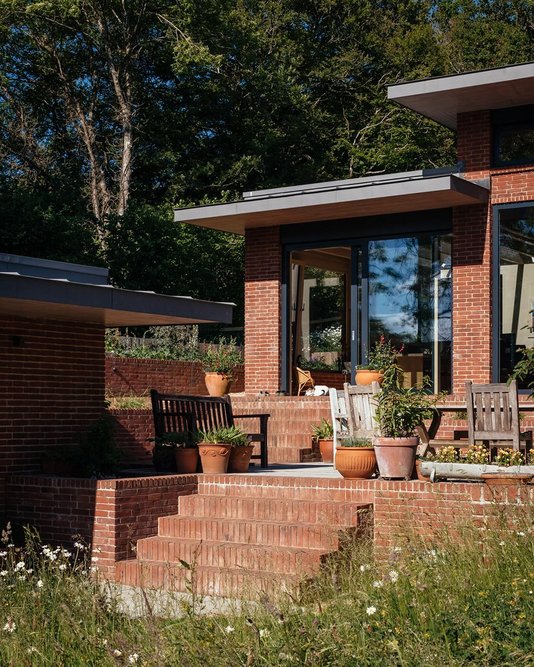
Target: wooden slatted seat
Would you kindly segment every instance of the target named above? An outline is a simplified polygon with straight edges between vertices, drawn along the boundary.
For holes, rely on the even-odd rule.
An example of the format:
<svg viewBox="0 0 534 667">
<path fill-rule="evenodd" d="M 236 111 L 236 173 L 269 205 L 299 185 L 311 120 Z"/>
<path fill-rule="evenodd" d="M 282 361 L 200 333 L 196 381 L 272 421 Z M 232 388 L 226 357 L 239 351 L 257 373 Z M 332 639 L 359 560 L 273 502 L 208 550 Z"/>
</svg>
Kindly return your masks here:
<svg viewBox="0 0 534 667">
<path fill-rule="evenodd" d="M 507 385 L 503 383 L 487 384 L 474 384 L 470 382 L 466 383 L 467 420 L 468 424 L 468 439 L 470 446 L 485 441 L 491 448 L 498 447 L 511 447 L 515 450 L 524 449 L 528 452 L 532 446 L 532 431 L 521 433 L 520 428 L 518 398 L 516 380 Z"/>
<path fill-rule="evenodd" d="M 234 414 L 229 396 L 218 397 L 162 394 L 153 389 L 151 393 L 151 398 L 155 432 L 156 437 L 161 437 L 166 433 L 188 430 L 199 431 L 209 431 L 224 427 L 235 426 L 235 419 L 259 419 L 259 433 L 248 433 L 248 440 L 252 443 L 259 443 L 260 449 L 260 454 L 253 454 L 252 459 L 260 459 L 261 468 L 268 468 L 268 456 L 267 443 L 269 414 L 248 414 L 238 415 Z"/>
<path fill-rule="evenodd" d="M 377 435 L 379 431 L 377 422 L 375 418 L 376 410 L 376 402 L 373 398 L 380 390 L 380 386 L 376 381 L 369 385 L 351 385 L 345 382 L 344 387 L 345 402 L 347 411 L 348 427 L 348 432 L 351 437 L 371 438 Z"/>
</svg>

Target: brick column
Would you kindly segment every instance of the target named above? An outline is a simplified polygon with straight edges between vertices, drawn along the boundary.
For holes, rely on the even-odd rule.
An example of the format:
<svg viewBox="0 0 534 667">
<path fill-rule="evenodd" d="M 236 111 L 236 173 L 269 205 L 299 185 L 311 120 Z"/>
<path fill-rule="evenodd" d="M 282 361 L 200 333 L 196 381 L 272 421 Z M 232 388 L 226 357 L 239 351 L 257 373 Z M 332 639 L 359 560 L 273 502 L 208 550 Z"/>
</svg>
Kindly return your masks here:
<svg viewBox="0 0 534 667">
<path fill-rule="evenodd" d="M 279 226 L 247 230 L 245 239 L 245 392 L 256 392 L 263 390 L 275 393 L 280 387 L 281 310 L 280 296 L 281 292 L 281 252 Z"/>
</svg>

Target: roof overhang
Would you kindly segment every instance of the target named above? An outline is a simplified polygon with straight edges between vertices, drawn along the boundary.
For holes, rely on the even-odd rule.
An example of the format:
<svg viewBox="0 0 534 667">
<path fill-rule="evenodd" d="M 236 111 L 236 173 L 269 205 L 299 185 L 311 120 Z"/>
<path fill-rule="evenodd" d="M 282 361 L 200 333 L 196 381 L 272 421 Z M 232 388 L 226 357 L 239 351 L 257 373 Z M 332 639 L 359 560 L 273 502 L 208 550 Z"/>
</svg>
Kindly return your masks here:
<svg viewBox="0 0 534 667">
<path fill-rule="evenodd" d="M 486 70 L 392 85 L 388 87 L 388 98 L 451 129 L 456 129 L 458 113 L 506 108 L 534 104 L 534 62 L 524 64 Z"/>
<path fill-rule="evenodd" d="M 483 184 L 468 180 L 451 173 L 428 176 L 422 171 L 394 174 L 370 178 L 354 179 L 246 193 L 243 201 L 175 210 L 175 221 L 243 235 L 247 229 L 326 220 L 353 218 L 444 208 L 485 203 L 488 199 L 488 188 Z"/>
<path fill-rule="evenodd" d="M 190 297 L 174 296 L 120 289 L 107 285 L 84 284 L 65 280 L 27 276 L 16 273 L 0 273 L 0 316 L 7 316 L 100 324 L 106 327 L 203 323 L 231 323 L 234 304 L 199 300 Z"/>
</svg>

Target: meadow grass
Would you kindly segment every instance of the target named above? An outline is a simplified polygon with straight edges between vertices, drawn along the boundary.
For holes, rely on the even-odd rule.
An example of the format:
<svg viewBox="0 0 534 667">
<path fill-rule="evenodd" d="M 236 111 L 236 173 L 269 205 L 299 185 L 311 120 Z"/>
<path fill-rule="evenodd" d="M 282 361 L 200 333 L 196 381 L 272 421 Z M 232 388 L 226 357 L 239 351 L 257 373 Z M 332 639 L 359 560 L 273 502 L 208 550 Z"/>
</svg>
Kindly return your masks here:
<svg viewBox="0 0 534 667">
<path fill-rule="evenodd" d="M 80 541 L 70 549 L 43 547 L 28 533 L 25 548 L 18 550 L 7 538 L 0 554 L 0 666 L 79 666 L 136 665 L 191 667 L 302 665 L 436 667 L 469 665 L 534 666 L 534 543 L 533 512 L 519 520 L 507 521 L 492 529 L 457 528 L 453 534 L 443 532 L 430 543 L 420 543 L 415 537 L 375 563 L 369 541 L 358 540 L 346 546 L 343 556 L 326 563 L 322 576 L 303 588 L 299 596 L 283 594 L 240 606 L 235 612 L 209 616 L 201 613 L 202 601 L 184 607 L 183 617 L 174 619 L 151 616 L 136 619 L 120 614 L 113 600 L 104 594 Z"/>
</svg>

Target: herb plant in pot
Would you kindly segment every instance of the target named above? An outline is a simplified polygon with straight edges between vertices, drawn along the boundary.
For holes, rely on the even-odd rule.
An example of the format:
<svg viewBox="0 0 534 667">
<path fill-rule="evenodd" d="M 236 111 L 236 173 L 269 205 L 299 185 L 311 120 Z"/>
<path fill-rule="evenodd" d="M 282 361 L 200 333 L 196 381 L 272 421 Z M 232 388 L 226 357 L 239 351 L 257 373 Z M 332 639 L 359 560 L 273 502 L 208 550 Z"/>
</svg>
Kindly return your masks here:
<svg viewBox="0 0 534 667">
<path fill-rule="evenodd" d="M 228 467 L 228 473 L 244 473 L 248 472 L 251 457 L 254 449 L 254 445 L 250 443 L 247 435 L 238 428 L 234 427 L 226 429 L 227 433 L 225 437 L 231 441 L 231 449 Z"/>
<path fill-rule="evenodd" d="M 320 424 L 316 425 L 312 428 L 312 435 L 318 442 L 321 455 L 322 461 L 326 463 L 333 463 L 333 427 L 331 423 L 323 417 L 321 420 Z"/>
<path fill-rule="evenodd" d="M 415 435 L 416 429 L 424 420 L 432 417 L 434 404 L 436 399 L 426 394 L 420 389 L 416 387 L 404 388 L 394 384 L 384 387 L 376 396 L 377 406 L 375 419 L 379 422 L 380 436 L 375 438 L 374 445 L 380 476 L 387 479 L 411 479 L 414 467 L 418 439 Z"/>
<path fill-rule="evenodd" d="M 340 445 L 336 447 L 336 466 L 341 475 L 346 478 L 352 478 L 367 479 L 371 477 L 376 469 L 376 457 L 373 445 L 372 440 L 368 438 L 343 438 Z"/>
<path fill-rule="evenodd" d="M 382 335 L 368 352 L 368 357 L 367 364 L 357 367 L 356 372 L 356 383 L 359 385 L 369 385 L 376 381 L 381 383 L 391 375 L 396 375 L 398 368 L 396 364 L 396 357 L 402 350 L 397 350 L 391 342 Z"/>
<path fill-rule="evenodd" d="M 237 347 L 235 338 L 228 339 L 221 337 L 217 344 L 209 345 L 201 358 L 203 369 L 205 373 L 205 380 L 207 389 L 210 396 L 223 396 L 228 393 L 233 380 L 232 376 L 232 372 L 236 365 L 242 363 L 242 357 L 241 350 Z"/>
<path fill-rule="evenodd" d="M 202 468 L 202 472 L 216 474 L 225 474 L 227 470 L 233 443 L 240 441 L 244 434 L 237 427 L 223 427 L 215 430 L 200 433 L 200 441 L 198 446 Z"/>
</svg>

